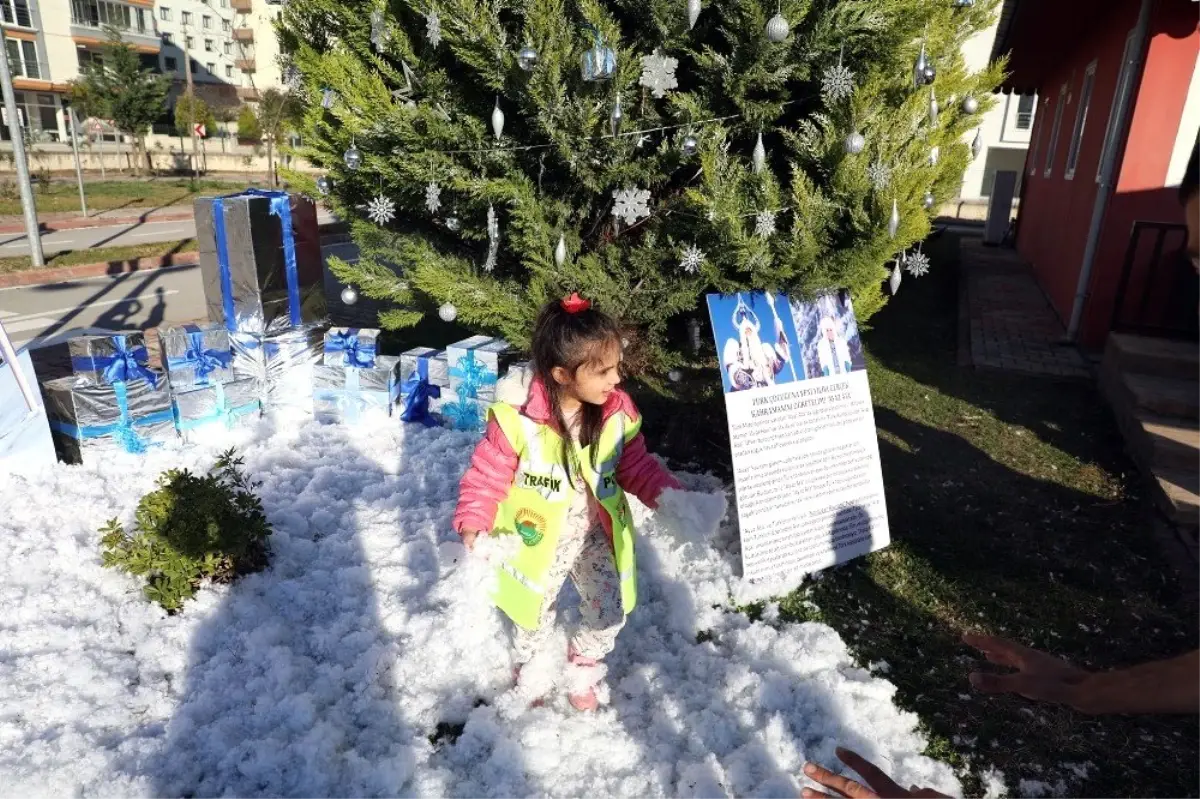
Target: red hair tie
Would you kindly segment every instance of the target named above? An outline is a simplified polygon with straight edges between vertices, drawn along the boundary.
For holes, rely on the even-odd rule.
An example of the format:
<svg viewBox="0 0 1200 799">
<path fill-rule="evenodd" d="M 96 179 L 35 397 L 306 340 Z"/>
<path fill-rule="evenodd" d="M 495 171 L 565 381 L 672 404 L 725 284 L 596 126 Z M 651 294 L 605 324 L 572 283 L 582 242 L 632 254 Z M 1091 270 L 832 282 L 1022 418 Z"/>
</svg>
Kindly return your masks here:
<svg viewBox="0 0 1200 799">
<path fill-rule="evenodd" d="M 577 292 L 573 292 L 570 296 L 561 301 L 561 305 L 564 310 L 570 314 L 575 314 L 591 309 L 591 301 L 581 297 Z"/>
</svg>

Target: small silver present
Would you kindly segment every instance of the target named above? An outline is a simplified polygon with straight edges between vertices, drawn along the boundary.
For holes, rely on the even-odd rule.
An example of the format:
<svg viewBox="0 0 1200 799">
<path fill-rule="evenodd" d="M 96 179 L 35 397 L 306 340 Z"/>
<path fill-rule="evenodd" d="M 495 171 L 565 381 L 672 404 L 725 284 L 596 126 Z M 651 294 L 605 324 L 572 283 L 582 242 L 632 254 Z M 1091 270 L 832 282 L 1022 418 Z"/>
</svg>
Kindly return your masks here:
<svg viewBox="0 0 1200 799">
<path fill-rule="evenodd" d="M 377 356 L 376 347 L 380 330 L 369 328 L 352 328 L 339 327 L 331 328 L 324 335 L 324 353 L 322 363 L 327 366 L 345 366 L 361 368 L 370 368 L 375 365 Z"/>
<path fill-rule="evenodd" d="M 220 425 L 228 429 L 253 421 L 261 415 L 261 402 L 259 388 L 255 380 L 247 378 L 226 383 L 219 383 L 182 392 L 174 392 L 173 401 L 176 427 L 185 442 L 192 443 L 202 439 L 205 431 L 215 425 Z"/>
<path fill-rule="evenodd" d="M 452 345 L 447 348 L 451 394 L 491 402 L 495 400 L 495 389 L 500 375 L 516 355 L 506 340 L 484 336 L 476 336 Z"/>
<path fill-rule="evenodd" d="M 400 395 L 400 382 L 397 375 L 398 358 L 394 356 L 377 356 L 375 368 L 361 368 L 342 366 L 316 365 L 313 370 L 313 405 L 314 417 L 319 421 L 330 423 L 355 423 L 371 411 L 390 416 Z"/>
<path fill-rule="evenodd" d="M 233 360 L 229 331 L 222 325 L 216 324 L 186 325 L 158 329 L 164 364 L 172 390 L 177 392 L 229 382 L 234 379 Z"/>
<path fill-rule="evenodd" d="M 118 381 L 110 385 L 81 383 L 74 376 L 44 381 L 43 391 L 46 398 L 51 430 L 62 459 L 70 463 L 80 463 L 116 451 L 142 453 L 151 448 L 178 440 L 170 394 L 163 380 L 153 384 L 144 380 Z"/>
<path fill-rule="evenodd" d="M 68 340 L 67 344 L 75 381 L 82 384 L 107 385 L 118 382 L 142 379 L 155 384 L 161 375 L 148 367 L 149 356 L 143 332 L 127 331 L 111 334 L 78 336 Z"/>
<path fill-rule="evenodd" d="M 257 382 L 265 411 L 286 407 L 311 413 L 313 368 L 322 358 L 325 327 L 318 323 L 288 329 L 265 336 L 251 333 L 231 333 L 234 356 L 234 370 L 236 378 L 250 378 Z"/>
<path fill-rule="evenodd" d="M 430 385 L 446 388 L 450 387 L 449 373 L 446 353 L 429 347 L 417 347 L 400 355 L 400 377 L 402 381 L 408 380 L 416 373 L 423 377 Z"/>
</svg>

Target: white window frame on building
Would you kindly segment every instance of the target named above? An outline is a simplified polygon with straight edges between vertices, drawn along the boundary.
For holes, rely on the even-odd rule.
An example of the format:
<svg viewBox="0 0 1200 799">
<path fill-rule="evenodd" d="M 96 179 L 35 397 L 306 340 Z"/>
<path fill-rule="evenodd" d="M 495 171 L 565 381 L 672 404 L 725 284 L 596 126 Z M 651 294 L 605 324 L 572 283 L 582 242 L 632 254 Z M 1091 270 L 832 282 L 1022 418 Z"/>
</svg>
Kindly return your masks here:
<svg viewBox="0 0 1200 799">
<path fill-rule="evenodd" d="M 234 68 L 230 65 L 225 65 L 225 78 L 232 78 L 233 76 L 232 72 Z"/>
<path fill-rule="evenodd" d="M 1034 114 L 1036 110 L 1036 95 L 1032 94 L 1023 94 L 1018 97 L 1018 104 L 1016 113 L 1015 126 L 1016 130 L 1031 130 L 1033 126 Z M 1022 107 L 1028 100 L 1028 108 L 1023 110 Z"/>
<path fill-rule="evenodd" d="M 45 72 L 43 65 L 38 62 L 36 42 L 11 38 L 6 38 L 8 60 L 10 71 L 14 77 L 24 77 L 32 79 L 42 79 Z"/>
<path fill-rule="evenodd" d="M 204 43 L 204 51 L 212 53 L 216 51 L 214 40 L 205 38 Z"/>
<path fill-rule="evenodd" d="M 205 66 L 208 74 L 215 77 L 216 75 L 216 66 L 215 62 L 207 62 Z"/>
<path fill-rule="evenodd" d="M 222 19 L 222 31 L 225 33 L 231 33 L 232 27 L 230 21 L 226 19 Z"/>
<path fill-rule="evenodd" d="M 18 109 L 18 118 L 21 124 L 35 141 L 59 141 L 60 106 L 54 94 L 18 90 L 13 92 Z M 6 109 L 0 118 L 3 141 L 10 141 L 7 123 L 8 117 Z"/>
<path fill-rule="evenodd" d="M 0 0 L 0 15 L 6 24 L 15 25 L 26 28 L 32 28 L 32 13 L 27 0 Z"/>
<path fill-rule="evenodd" d="M 164 72 L 169 72 L 173 73 L 178 71 L 178 62 L 176 58 L 172 56 L 164 56 L 164 67 L 163 65 Z"/>
<path fill-rule="evenodd" d="M 232 42 L 226 40 L 223 44 L 223 51 L 226 56 L 232 56 Z"/>
<path fill-rule="evenodd" d="M 1087 115 L 1095 82 L 1098 60 L 1093 60 L 1085 70 L 1081 86 L 1077 111 L 1068 152 L 1064 177 L 1068 180 L 1074 180 L 1080 154 L 1082 138 L 1085 131 Z"/>
<path fill-rule="evenodd" d="M 187 35 L 185 38 L 186 47 L 190 50 L 195 48 L 195 40 L 193 36 Z"/>
<path fill-rule="evenodd" d="M 181 24 L 186 26 L 191 24 L 192 12 L 185 10 L 181 12 Z"/>
<path fill-rule="evenodd" d="M 1050 136 L 1045 155 L 1044 171 L 1043 176 L 1048 177 L 1052 174 L 1058 139 L 1061 132 L 1061 126 L 1069 91 L 1069 83 L 1063 83 L 1060 88 L 1054 113 Z"/>
<path fill-rule="evenodd" d="M 212 17 L 208 15 L 202 15 L 202 28 L 206 30 L 212 30 Z"/>
<path fill-rule="evenodd" d="M 159 19 L 162 21 L 171 21 L 172 17 L 172 12 L 171 7 L 161 6 L 159 8 Z"/>
</svg>

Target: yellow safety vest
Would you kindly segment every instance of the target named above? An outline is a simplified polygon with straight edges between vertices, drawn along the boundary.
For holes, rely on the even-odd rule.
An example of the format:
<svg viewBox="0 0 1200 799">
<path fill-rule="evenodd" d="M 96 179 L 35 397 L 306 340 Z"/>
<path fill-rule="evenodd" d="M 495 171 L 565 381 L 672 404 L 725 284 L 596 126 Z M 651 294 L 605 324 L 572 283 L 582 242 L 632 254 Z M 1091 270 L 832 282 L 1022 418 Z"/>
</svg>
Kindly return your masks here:
<svg viewBox="0 0 1200 799">
<path fill-rule="evenodd" d="M 544 603 L 556 599 L 545 595 L 544 580 L 552 565 L 559 536 L 571 505 L 572 491 L 562 459 L 562 438 L 548 426 L 529 419 L 508 403 L 495 403 L 489 411 L 520 458 L 515 480 L 505 500 L 500 504 L 493 527 L 494 534 L 517 534 L 523 543 L 516 555 L 499 566 L 493 602 L 520 627 L 538 629 Z M 641 422 L 618 412 L 606 421 L 599 439 L 596 466 L 592 466 L 591 449 L 574 443 L 574 453 L 586 486 L 611 522 L 614 561 L 619 575 L 624 613 L 629 614 L 636 604 L 636 574 L 631 515 L 626 496 L 616 480 L 616 470 L 626 444 L 638 434 Z"/>
</svg>

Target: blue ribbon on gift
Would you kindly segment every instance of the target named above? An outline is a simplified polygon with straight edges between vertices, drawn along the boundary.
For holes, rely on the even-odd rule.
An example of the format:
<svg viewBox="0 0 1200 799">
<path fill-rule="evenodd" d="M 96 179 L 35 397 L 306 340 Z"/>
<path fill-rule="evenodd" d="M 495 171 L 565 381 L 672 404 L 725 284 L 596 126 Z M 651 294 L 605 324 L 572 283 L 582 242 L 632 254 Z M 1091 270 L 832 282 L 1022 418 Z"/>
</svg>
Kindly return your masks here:
<svg viewBox="0 0 1200 799">
<path fill-rule="evenodd" d="M 157 411 L 135 419 L 131 417 L 128 404 L 127 388 L 125 382 L 115 382 L 112 386 L 120 415 L 118 421 L 107 424 L 78 426 L 57 420 L 50 420 L 51 429 L 58 431 L 78 440 L 93 438 L 110 437 L 122 445 L 126 452 L 137 454 L 145 452 L 148 444 L 138 434 L 135 428 L 163 422 L 171 422 L 175 418 L 172 409 Z"/>
<path fill-rule="evenodd" d="M 319 388 L 314 391 L 314 400 L 329 401 L 336 402 L 342 417 L 342 421 L 354 423 L 358 421 L 363 410 L 373 407 L 380 407 L 378 403 L 372 401 L 372 396 L 362 393 L 359 371 L 352 367 L 346 367 L 345 372 L 345 384 L 343 388 Z M 391 403 L 391 394 L 389 389 L 388 403 Z"/>
<path fill-rule="evenodd" d="M 72 369 L 77 372 L 95 371 L 100 373 L 102 379 L 107 385 L 134 379 L 144 379 L 153 386 L 157 387 L 158 376 L 146 366 L 149 355 L 145 346 L 129 347 L 125 335 L 115 335 L 109 337 L 116 350 L 113 356 L 72 356 Z"/>
<path fill-rule="evenodd" d="M 192 429 L 210 424 L 214 422 L 224 422 L 226 428 L 231 428 L 238 418 L 261 410 L 261 404 L 259 400 L 235 407 L 230 406 L 222 384 L 218 383 L 213 386 L 216 394 L 216 406 L 212 412 L 206 416 L 196 419 L 183 420 L 178 417 L 178 405 L 174 406 L 176 426 L 180 431 Z"/>
<path fill-rule="evenodd" d="M 442 408 L 442 413 L 451 428 L 456 430 L 477 432 L 483 429 L 484 421 L 484 416 L 479 405 L 460 394 L 460 399 L 455 402 L 445 404 Z"/>
<path fill-rule="evenodd" d="M 376 363 L 376 347 L 374 341 L 360 341 L 358 328 L 348 328 L 346 332 L 331 332 L 327 334 L 325 344 L 325 353 L 343 353 L 342 365 L 357 368 L 374 368 Z"/>
<path fill-rule="evenodd" d="M 208 376 L 217 369 L 230 368 L 233 358 L 231 350 L 205 349 L 203 340 L 204 332 L 194 325 L 184 325 L 188 338 L 188 346 L 183 356 L 168 357 L 168 369 L 175 369 L 191 367 L 195 373 L 195 385 L 209 385 Z"/>
<path fill-rule="evenodd" d="M 468 350 L 465 356 L 461 357 L 458 361 L 450 370 L 450 376 L 457 378 L 460 382 L 458 393 L 463 396 L 474 398 L 478 398 L 478 390 L 484 386 L 495 384 L 498 378 L 496 374 L 492 373 L 483 362 L 477 360 L 473 350 Z"/>
<path fill-rule="evenodd" d="M 428 411 L 429 399 L 441 397 L 441 388 L 430 383 L 428 375 L 429 357 L 419 357 L 417 363 L 417 370 L 400 385 L 400 394 L 404 399 L 404 406 L 400 415 L 401 421 L 420 423 L 430 427 L 438 425 L 436 421 Z"/>
<path fill-rule="evenodd" d="M 301 324 L 301 314 L 297 265 L 289 195 L 283 191 L 270 191 L 258 189 L 248 189 L 241 192 L 214 198 L 212 204 L 214 230 L 223 309 L 226 327 L 232 332 L 237 330 L 237 321 L 235 316 L 234 299 L 224 216 L 224 200 L 240 197 L 263 197 L 270 201 L 270 215 L 279 217 L 282 231 L 290 322 L 293 327 Z"/>
</svg>

